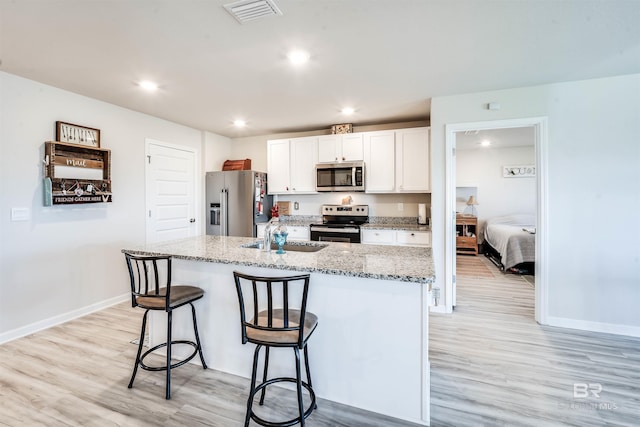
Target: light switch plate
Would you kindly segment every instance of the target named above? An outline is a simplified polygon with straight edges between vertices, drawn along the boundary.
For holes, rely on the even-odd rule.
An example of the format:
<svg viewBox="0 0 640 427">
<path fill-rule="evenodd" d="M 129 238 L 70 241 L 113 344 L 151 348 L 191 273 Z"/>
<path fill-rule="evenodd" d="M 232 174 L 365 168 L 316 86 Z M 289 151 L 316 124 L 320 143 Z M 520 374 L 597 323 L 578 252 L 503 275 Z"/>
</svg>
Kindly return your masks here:
<svg viewBox="0 0 640 427">
<path fill-rule="evenodd" d="M 28 208 L 22 207 L 24 208 L 11 208 L 11 221 L 28 221 L 30 217 L 30 212 L 29 208 Z"/>
</svg>

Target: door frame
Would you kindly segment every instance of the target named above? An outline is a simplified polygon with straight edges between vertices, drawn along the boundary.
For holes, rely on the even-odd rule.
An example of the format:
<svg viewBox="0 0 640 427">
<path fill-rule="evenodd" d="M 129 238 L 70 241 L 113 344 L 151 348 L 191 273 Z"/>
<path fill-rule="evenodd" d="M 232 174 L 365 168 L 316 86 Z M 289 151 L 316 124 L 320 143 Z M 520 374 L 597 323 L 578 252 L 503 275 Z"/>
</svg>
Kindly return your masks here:
<svg viewBox="0 0 640 427">
<path fill-rule="evenodd" d="M 535 135 L 536 179 L 536 235 L 535 254 L 536 258 L 535 269 L 535 320 L 541 324 L 548 324 L 548 251 L 548 228 L 547 224 L 548 212 L 548 193 L 547 189 L 548 181 L 548 131 L 547 117 L 532 117 L 515 119 L 449 124 L 445 125 L 445 266 L 445 308 L 447 313 L 452 313 L 455 302 L 455 295 L 454 270 L 456 253 L 455 238 L 456 184 L 455 163 L 456 132 L 476 130 L 501 129 L 523 127 L 533 127 Z"/>
<path fill-rule="evenodd" d="M 203 198 L 202 181 L 198 178 L 201 176 L 200 169 L 199 150 L 188 146 L 164 142 L 150 138 L 145 138 L 145 150 L 144 163 L 145 167 L 144 171 L 145 175 L 145 242 L 149 245 L 149 239 L 151 223 L 148 213 L 151 208 L 150 191 L 148 187 L 150 170 L 149 166 L 150 146 L 154 145 L 170 149 L 185 151 L 193 154 L 194 162 L 193 173 L 194 191 L 193 193 L 194 211 L 193 215 L 196 220 L 195 231 L 194 235 L 198 235 L 203 234 L 204 223 L 202 220 L 201 210 L 203 209 L 201 202 Z"/>
</svg>

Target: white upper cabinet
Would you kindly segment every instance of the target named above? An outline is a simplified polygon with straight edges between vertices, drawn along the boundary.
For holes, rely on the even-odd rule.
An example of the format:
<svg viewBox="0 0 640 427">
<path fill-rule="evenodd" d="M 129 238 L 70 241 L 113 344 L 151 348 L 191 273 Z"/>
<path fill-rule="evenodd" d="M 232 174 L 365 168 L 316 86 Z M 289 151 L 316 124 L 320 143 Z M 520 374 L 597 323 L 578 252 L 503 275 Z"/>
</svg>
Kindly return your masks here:
<svg viewBox="0 0 640 427">
<path fill-rule="evenodd" d="M 320 163 L 333 163 L 359 161 L 365 161 L 365 192 L 370 193 L 430 193 L 430 147 L 428 127 L 413 128 L 295 138 L 268 141 L 268 194 L 316 194 L 316 181 L 315 164 Z"/>
<path fill-rule="evenodd" d="M 405 193 L 415 193 L 430 192 L 430 160 L 429 127 L 396 130 L 395 134 L 396 154 L 396 192 Z"/>
<path fill-rule="evenodd" d="M 341 143 L 341 135 L 328 135 L 324 136 L 320 136 L 318 140 L 318 163 L 333 163 L 338 161 L 338 155 L 339 147 Z"/>
<path fill-rule="evenodd" d="M 268 152 L 267 155 L 268 159 L 267 176 L 268 181 L 267 186 L 268 194 L 275 194 L 288 193 L 290 186 L 290 146 L 289 139 L 282 139 L 280 140 L 268 140 L 267 145 Z"/>
<path fill-rule="evenodd" d="M 355 161 L 363 161 L 363 133 L 352 133 L 350 134 L 340 134 L 320 136 L 318 140 L 318 163 L 324 163 L 348 162 Z"/>
<path fill-rule="evenodd" d="M 295 193 L 316 193 L 316 179 L 315 166 L 318 162 L 317 157 L 318 137 L 312 137 L 296 138 L 290 140 L 291 156 L 291 190 Z"/>
<path fill-rule="evenodd" d="M 317 162 L 317 152 L 318 136 L 289 139 L 271 140 L 267 141 L 268 155 L 268 194 L 304 194 L 315 193 L 315 166 Z"/>
<path fill-rule="evenodd" d="M 368 193 L 390 193 L 395 191 L 395 132 L 392 130 L 384 131 L 368 132 L 364 133 L 364 151 L 365 173 L 365 191 Z"/>
</svg>

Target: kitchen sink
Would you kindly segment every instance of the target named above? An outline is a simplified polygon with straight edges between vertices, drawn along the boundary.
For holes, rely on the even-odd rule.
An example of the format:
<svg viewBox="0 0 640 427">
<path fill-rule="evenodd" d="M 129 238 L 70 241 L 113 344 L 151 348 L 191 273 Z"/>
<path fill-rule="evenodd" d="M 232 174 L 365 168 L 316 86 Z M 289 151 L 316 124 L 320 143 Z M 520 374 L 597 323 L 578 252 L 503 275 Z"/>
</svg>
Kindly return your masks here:
<svg viewBox="0 0 640 427">
<path fill-rule="evenodd" d="M 316 252 L 321 250 L 328 246 L 327 244 L 318 243 L 312 242 L 287 242 L 283 247 L 283 251 L 302 252 Z M 263 249 L 264 245 L 263 241 L 257 241 L 241 245 L 241 247 L 246 248 L 259 249 Z M 277 250 L 278 246 L 272 242 L 271 247 L 272 250 Z"/>
</svg>

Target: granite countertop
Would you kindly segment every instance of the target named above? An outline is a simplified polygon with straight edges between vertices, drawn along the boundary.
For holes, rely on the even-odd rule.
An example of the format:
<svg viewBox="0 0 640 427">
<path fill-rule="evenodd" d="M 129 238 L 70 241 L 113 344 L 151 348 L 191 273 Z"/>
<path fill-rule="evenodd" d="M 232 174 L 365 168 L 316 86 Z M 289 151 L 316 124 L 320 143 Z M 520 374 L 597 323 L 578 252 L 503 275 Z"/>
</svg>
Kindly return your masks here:
<svg viewBox="0 0 640 427">
<path fill-rule="evenodd" d="M 328 245 L 318 252 L 305 252 L 289 251 L 283 255 L 276 254 L 274 249 L 268 253 L 258 249 L 241 247 L 260 240 L 255 238 L 210 236 L 207 235 L 137 247 L 127 247 L 121 251 L 145 255 L 171 255 L 179 259 L 272 268 L 282 270 L 288 270 L 377 279 L 421 283 L 433 283 L 435 278 L 433 261 L 431 248 L 417 247 L 406 247 L 327 242 L 289 242 L 293 244 Z"/>
</svg>

